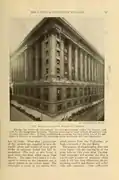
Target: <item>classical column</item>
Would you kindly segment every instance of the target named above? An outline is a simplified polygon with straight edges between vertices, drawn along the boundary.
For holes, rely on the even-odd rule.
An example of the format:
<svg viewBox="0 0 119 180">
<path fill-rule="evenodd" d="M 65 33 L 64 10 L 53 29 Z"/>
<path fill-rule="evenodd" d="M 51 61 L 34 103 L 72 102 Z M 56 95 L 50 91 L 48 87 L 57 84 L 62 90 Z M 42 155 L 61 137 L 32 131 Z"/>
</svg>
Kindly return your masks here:
<svg viewBox="0 0 119 180">
<path fill-rule="evenodd" d="M 102 67 L 102 73 L 103 71 L 102 76 L 102 82 L 104 85 L 105 81 L 105 64 L 103 64 Z"/>
<path fill-rule="evenodd" d="M 60 63 L 60 68 L 61 74 L 61 78 L 64 78 L 64 40 L 62 38 L 61 43 L 61 50 Z"/>
<path fill-rule="evenodd" d="M 78 48 L 76 46 L 75 51 L 75 79 L 77 82 L 78 78 Z"/>
<path fill-rule="evenodd" d="M 90 54 L 88 57 L 88 80 L 89 82 L 91 80 L 90 75 L 91 77 L 91 73 L 90 64 L 91 66 L 90 61 Z"/>
<path fill-rule="evenodd" d="M 91 60 L 91 81 L 93 81 L 93 61 L 92 56 L 90 60 Z"/>
<path fill-rule="evenodd" d="M 23 82 L 25 79 L 25 53 L 23 51 L 23 68 L 22 66 L 23 72 Z"/>
<path fill-rule="evenodd" d="M 31 47 L 27 50 L 29 51 L 28 56 L 28 79 L 31 80 L 33 79 L 33 68 L 32 63 L 33 65 L 32 60 L 33 62 L 33 56 L 32 47 Z"/>
<path fill-rule="evenodd" d="M 14 63 L 12 64 L 13 72 L 13 83 L 14 81 Z"/>
<path fill-rule="evenodd" d="M 21 56 L 20 54 L 16 60 L 16 81 L 21 81 Z"/>
<path fill-rule="evenodd" d="M 100 64 L 100 83 L 102 83 L 102 64 Z"/>
<path fill-rule="evenodd" d="M 19 55 L 16 60 L 15 58 L 14 64 L 15 62 L 15 81 L 18 81 L 19 79 L 19 75 L 18 77 L 19 73 Z"/>
<path fill-rule="evenodd" d="M 35 62 L 36 60 L 35 65 L 35 80 L 39 80 L 39 46 L 38 42 L 35 46 Z"/>
<path fill-rule="evenodd" d="M 94 81 L 96 81 L 96 60 L 94 58 Z"/>
<path fill-rule="evenodd" d="M 100 64 L 100 82 L 102 85 L 102 64 Z"/>
<path fill-rule="evenodd" d="M 94 67 L 94 59 L 92 57 L 92 81 L 94 81 L 94 74 L 95 76 Z"/>
<path fill-rule="evenodd" d="M 87 55 L 87 81 L 89 81 L 89 55 Z"/>
<path fill-rule="evenodd" d="M 49 106 L 49 112 L 53 114 L 56 113 L 56 104 L 53 102 L 56 102 L 56 98 L 57 94 L 56 95 L 57 91 L 57 88 L 55 86 L 51 86 L 49 89 L 49 101 L 51 104 Z"/>
<path fill-rule="evenodd" d="M 44 39 L 41 44 L 41 68 L 42 66 L 41 73 L 41 78 L 44 79 L 45 69 L 45 48 Z"/>
<path fill-rule="evenodd" d="M 99 75 L 99 81 L 98 81 L 100 84 L 100 62 L 99 64 L 99 73 L 98 71 Z"/>
<path fill-rule="evenodd" d="M 102 63 L 101 68 L 101 72 L 102 70 L 101 74 L 102 74 L 101 78 L 101 82 L 103 85 L 104 81 L 104 65 Z"/>
<path fill-rule="evenodd" d="M 49 59 L 50 67 L 49 65 L 49 70 L 50 74 L 48 75 L 50 75 L 50 79 L 57 77 L 56 76 L 56 36 L 53 34 L 51 34 L 50 39 L 50 51 L 49 55 L 50 53 Z"/>
<path fill-rule="evenodd" d="M 24 72 L 23 71 L 23 53 L 21 53 L 21 81 L 23 81 Z"/>
<path fill-rule="evenodd" d="M 99 82 L 99 63 L 97 61 L 97 82 Z"/>
<path fill-rule="evenodd" d="M 101 65 L 101 82 L 100 80 L 101 84 L 103 83 L 102 80 L 103 75 L 102 64 Z"/>
<path fill-rule="evenodd" d="M 25 63 L 25 79 L 27 82 L 28 78 L 28 49 L 26 49 L 24 53 Z"/>
<path fill-rule="evenodd" d="M 72 80 L 72 45 L 73 44 L 69 43 L 68 52 L 68 62 L 69 76 L 69 80 Z"/>
<path fill-rule="evenodd" d="M 24 70 L 23 59 L 24 61 L 23 56 L 23 51 L 21 54 L 21 81 L 25 80 L 24 79 Z"/>
<path fill-rule="evenodd" d="M 80 80 L 83 81 L 84 80 L 83 77 L 83 63 L 84 65 L 83 60 L 83 53 L 81 49 L 80 50 L 80 59 L 79 57 L 80 64 L 79 62 L 80 66 Z"/>
<path fill-rule="evenodd" d="M 66 99 L 66 87 L 62 87 L 62 96 L 61 94 L 62 100 L 64 100 Z M 66 107 L 67 101 L 64 101 L 63 104 L 63 108 L 64 112 L 65 110 L 67 106 Z"/>
<path fill-rule="evenodd" d="M 85 53 L 84 62 L 85 70 L 85 74 L 84 72 L 85 76 L 85 81 L 87 81 L 87 54 Z"/>
</svg>

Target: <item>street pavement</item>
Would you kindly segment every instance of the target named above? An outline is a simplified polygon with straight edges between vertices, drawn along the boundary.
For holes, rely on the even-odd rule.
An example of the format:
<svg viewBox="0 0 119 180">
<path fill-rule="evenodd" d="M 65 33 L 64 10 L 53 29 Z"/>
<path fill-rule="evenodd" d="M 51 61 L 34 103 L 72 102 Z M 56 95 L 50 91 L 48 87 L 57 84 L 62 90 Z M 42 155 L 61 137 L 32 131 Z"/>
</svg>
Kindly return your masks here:
<svg viewBox="0 0 119 180">
<path fill-rule="evenodd" d="M 73 121 L 98 121 L 98 116 L 100 116 L 100 111 L 98 107 L 97 106 L 93 106 L 95 107 L 92 107 L 85 111 L 79 115 L 77 115 L 73 117 Z"/>
<path fill-rule="evenodd" d="M 71 121 L 98 121 L 100 119 L 100 115 L 102 116 L 104 112 L 102 111 L 104 111 L 104 107 L 103 103 L 96 105 L 88 109 L 82 113 L 81 113 L 78 115 L 74 115 L 71 119 Z M 15 106 L 11 106 L 10 117 L 11 121 L 33 121 L 33 119 L 28 116 L 14 107 Z M 45 117 L 41 120 L 46 121 L 53 121 L 53 118 L 47 116 L 47 118 Z M 61 120 L 61 117 L 58 119 Z M 58 118 L 54 119 L 57 120 L 57 119 Z"/>
<path fill-rule="evenodd" d="M 33 121 L 33 119 L 32 119 L 25 114 L 15 108 L 16 107 L 11 106 L 10 109 L 10 120 L 13 121 Z"/>
</svg>

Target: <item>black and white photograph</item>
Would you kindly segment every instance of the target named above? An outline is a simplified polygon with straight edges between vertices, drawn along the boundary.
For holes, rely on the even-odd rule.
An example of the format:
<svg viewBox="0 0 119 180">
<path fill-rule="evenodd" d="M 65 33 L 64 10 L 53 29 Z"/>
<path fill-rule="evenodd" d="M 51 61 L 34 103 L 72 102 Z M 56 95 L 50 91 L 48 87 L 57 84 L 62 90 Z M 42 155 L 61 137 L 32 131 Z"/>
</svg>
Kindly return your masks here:
<svg viewBox="0 0 119 180">
<path fill-rule="evenodd" d="M 9 41 L 10 61 L 9 80 L 9 89 L 10 121 L 84 121 L 105 121 L 104 110 L 105 84 L 104 80 L 105 70 L 104 34 L 104 18 L 90 17 L 69 16 L 63 17 L 39 17 L 35 18 L 15 18 L 10 20 Z"/>
</svg>

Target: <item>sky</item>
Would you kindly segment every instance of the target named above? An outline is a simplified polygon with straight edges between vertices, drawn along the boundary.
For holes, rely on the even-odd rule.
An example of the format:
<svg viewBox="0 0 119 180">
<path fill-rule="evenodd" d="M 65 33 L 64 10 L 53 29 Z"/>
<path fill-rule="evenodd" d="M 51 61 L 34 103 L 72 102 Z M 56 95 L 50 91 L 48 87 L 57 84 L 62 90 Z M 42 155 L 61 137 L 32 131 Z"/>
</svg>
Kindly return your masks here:
<svg viewBox="0 0 119 180">
<path fill-rule="evenodd" d="M 91 44 L 95 47 L 100 54 L 104 56 L 104 19 L 102 18 L 87 18 L 83 17 L 81 18 L 73 16 L 66 16 L 65 18 L 84 38 Z M 19 45 L 31 30 L 44 18 L 40 16 L 41 17 L 27 18 L 15 18 L 10 20 L 9 39 L 10 53 L 14 52 L 14 51 Z"/>
</svg>

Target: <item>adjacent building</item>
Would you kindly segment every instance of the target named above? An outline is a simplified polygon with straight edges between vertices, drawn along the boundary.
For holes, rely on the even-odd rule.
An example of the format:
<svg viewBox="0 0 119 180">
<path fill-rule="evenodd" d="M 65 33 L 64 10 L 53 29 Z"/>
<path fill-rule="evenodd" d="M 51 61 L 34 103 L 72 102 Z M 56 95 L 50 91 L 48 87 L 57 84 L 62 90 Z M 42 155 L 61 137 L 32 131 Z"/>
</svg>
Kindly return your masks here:
<svg viewBox="0 0 119 180">
<path fill-rule="evenodd" d="M 50 116 L 55 116 L 75 108 L 87 105 L 100 100 L 104 101 L 104 58 L 98 53 L 96 49 L 85 40 L 64 18 L 56 17 L 49 17 L 43 19 L 27 36 L 15 52 L 11 55 L 10 68 L 13 86 L 13 99 L 21 103 L 36 109 Z"/>
</svg>

